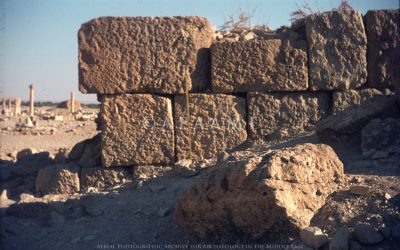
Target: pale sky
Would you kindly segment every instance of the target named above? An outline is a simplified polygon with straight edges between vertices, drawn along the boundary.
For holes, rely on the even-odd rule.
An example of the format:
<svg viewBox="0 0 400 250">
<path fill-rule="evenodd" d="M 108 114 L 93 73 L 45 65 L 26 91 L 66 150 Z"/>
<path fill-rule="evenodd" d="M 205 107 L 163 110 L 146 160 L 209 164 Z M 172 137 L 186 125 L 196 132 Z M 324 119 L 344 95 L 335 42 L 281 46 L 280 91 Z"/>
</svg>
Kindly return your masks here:
<svg viewBox="0 0 400 250">
<path fill-rule="evenodd" d="M 254 11 L 253 23 L 262 24 L 267 24 L 270 28 L 275 29 L 283 25 L 289 25 L 290 13 L 296 9 L 296 5 L 302 5 L 305 0 L 157 0 L 14 0 L 0 0 L 0 96 L 19 97 L 28 101 L 29 93 L 28 85 L 32 83 L 36 84 L 36 101 L 61 101 L 67 99 L 71 91 L 75 91 L 77 99 L 86 102 L 96 102 L 96 95 L 84 95 L 78 92 L 78 55 L 77 32 L 81 24 L 91 19 L 102 16 L 187 16 L 194 15 L 206 17 L 218 28 L 227 16 L 237 14 L 240 8 L 245 11 L 250 12 Z M 349 0 L 351 5 L 365 14 L 367 10 L 376 9 L 399 8 L 399 0 Z M 340 0 L 307 0 L 312 7 L 316 7 L 321 11 L 329 10 L 339 5 Z"/>
</svg>

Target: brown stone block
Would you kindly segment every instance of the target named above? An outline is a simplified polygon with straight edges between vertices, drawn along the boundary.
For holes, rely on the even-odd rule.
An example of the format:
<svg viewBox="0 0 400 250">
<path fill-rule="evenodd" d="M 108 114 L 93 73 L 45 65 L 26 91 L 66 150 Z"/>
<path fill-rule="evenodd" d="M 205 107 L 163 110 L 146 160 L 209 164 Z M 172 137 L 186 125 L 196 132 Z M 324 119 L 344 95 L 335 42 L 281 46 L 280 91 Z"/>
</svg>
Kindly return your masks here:
<svg viewBox="0 0 400 250">
<path fill-rule="evenodd" d="M 380 96 L 386 94 L 376 89 L 370 88 L 371 89 L 355 90 L 337 91 L 333 92 L 333 104 L 332 108 L 333 110 L 333 114 L 343 111 L 353 106 L 362 104 L 363 103 L 367 103 L 372 101 Z"/>
<path fill-rule="evenodd" d="M 187 122 L 186 105 L 186 99 L 184 95 L 175 96 L 175 112 L 174 114 L 175 126 L 176 146 L 177 160 L 190 158 L 190 142 L 192 146 L 192 159 L 195 160 L 214 158 L 219 151 L 237 146 L 244 142 L 247 138 L 246 125 L 246 102 L 245 98 L 231 95 L 219 94 L 189 94 L 190 124 Z M 191 134 L 191 143 L 190 140 L 190 132 Z"/>
<path fill-rule="evenodd" d="M 382 88 L 393 88 L 396 84 L 400 85 L 400 31 L 399 27 L 400 23 L 400 13 L 399 9 L 394 9 L 390 10 L 369 10 L 365 16 L 365 25 L 368 42 L 368 86 L 381 89 Z"/>
<path fill-rule="evenodd" d="M 307 49 L 305 40 L 285 39 L 273 39 L 271 40 L 257 40 L 237 42 L 225 42 L 213 44 L 211 48 L 212 66 L 211 74 L 213 91 L 223 93 L 258 91 L 285 91 L 306 90 L 308 86 Z"/>
<path fill-rule="evenodd" d="M 248 93 L 247 98 L 249 126 L 249 133 L 252 138 L 282 138 L 297 134 L 307 130 L 314 129 L 318 121 L 329 114 L 329 94 L 324 92 L 304 92 L 300 93 Z"/>
<path fill-rule="evenodd" d="M 199 17 L 102 17 L 83 24 L 78 32 L 79 50 L 79 83 L 80 91 L 84 93 L 112 94 L 129 93 L 154 93 L 169 94 L 184 93 L 186 83 L 192 91 L 197 91 L 206 87 L 210 82 L 210 61 L 209 48 L 213 40 L 214 30 L 207 19 Z"/>
<path fill-rule="evenodd" d="M 367 74 L 367 62 L 366 58 L 367 42 L 363 21 L 362 14 L 355 10 L 346 10 L 342 11 L 332 11 L 319 14 L 313 14 L 306 18 L 306 34 L 308 43 L 309 63 L 309 85 L 311 90 L 342 90 L 358 88 L 366 82 Z"/>
<path fill-rule="evenodd" d="M 149 94 L 122 94 L 124 95 L 106 96 L 102 97 L 101 111 L 102 115 L 101 134 L 102 161 L 104 166 L 118 166 L 154 164 L 171 164 L 174 160 L 174 135 L 171 99 Z"/>
</svg>

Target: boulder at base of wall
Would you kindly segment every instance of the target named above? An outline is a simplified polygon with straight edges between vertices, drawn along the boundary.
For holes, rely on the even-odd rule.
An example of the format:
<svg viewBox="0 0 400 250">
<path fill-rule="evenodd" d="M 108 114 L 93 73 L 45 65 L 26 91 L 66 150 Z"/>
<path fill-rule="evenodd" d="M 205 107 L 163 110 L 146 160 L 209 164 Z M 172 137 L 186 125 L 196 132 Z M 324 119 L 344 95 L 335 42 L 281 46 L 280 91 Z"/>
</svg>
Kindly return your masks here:
<svg viewBox="0 0 400 250">
<path fill-rule="evenodd" d="M 336 190 L 343 177 L 343 165 L 331 147 L 323 144 L 302 144 L 294 147 L 277 150 L 258 156 L 220 164 L 182 194 L 176 205 L 176 214 L 177 220 L 190 238 L 205 238 L 211 235 L 222 238 L 228 235 L 235 237 L 247 237 L 258 238 L 263 236 L 271 230 L 298 230 L 308 226 L 316 211 L 324 204 L 326 197 Z"/>
<path fill-rule="evenodd" d="M 36 192 L 40 193 L 44 195 L 49 194 L 61 194 L 65 193 L 72 194 L 80 191 L 78 172 L 79 172 L 79 168 L 72 164 L 57 164 L 55 165 L 51 165 L 45 168 L 40 170 L 36 178 L 36 184 L 35 186 Z"/>
<path fill-rule="evenodd" d="M 100 133 L 92 138 L 82 141 L 78 143 L 73 147 L 68 155 L 68 161 L 70 161 L 78 164 L 80 167 L 85 168 L 89 168 L 101 165 L 101 151 L 100 144 L 101 142 Z"/>
<path fill-rule="evenodd" d="M 320 139 L 329 141 L 330 140 L 337 140 L 346 135 L 350 135 L 358 132 L 371 120 L 375 118 L 392 117 L 399 117 L 400 113 L 399 107 L 394 96 L 381 96 L 371 101 L 371 102 L 352 107 L 322 120 L 317 125 L 317 134 Z"/>
</svg>

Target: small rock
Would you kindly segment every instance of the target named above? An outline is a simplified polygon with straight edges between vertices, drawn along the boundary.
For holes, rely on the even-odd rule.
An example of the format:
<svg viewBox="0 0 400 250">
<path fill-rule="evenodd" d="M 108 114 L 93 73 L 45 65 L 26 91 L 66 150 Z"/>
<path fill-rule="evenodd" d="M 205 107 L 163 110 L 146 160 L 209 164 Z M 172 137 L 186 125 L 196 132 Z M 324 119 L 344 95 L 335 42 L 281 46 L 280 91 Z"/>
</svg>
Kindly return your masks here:
<svg viewBox="0 0 400 250">
<path fill-rule="evenodd" d="M 20 202 L 24 203 L 27 202 L 31 202 L 36 199 L 35 198 L 32 194 L 25 193 L 21 193 L 19 197 L 20 197 Z"/>
<path fill-rule="evenodd" d="M 35 126 L 34 125 L 30 117 L 27 117 L 25 121 L 25 125 L 24 123 L 25 127 L 31 128 Z"/>
<path fill-rule="evenodd" d="M 193 163 L 192 160 L 181 160 L 177 162 L 176 162 L 173 168 L 174 173 L 175 173 L 180 176 L 185 178 L 194 176 L 198 174 L 199 173 L 199 169 L 195 168 Z"/>
<path fill-rule="evenodd" d="M 370 149 L 368 150 L 363 152 L 363 156 L 368 159 L 372 157 L 376 151 L 375 149 Z"/>
<path fill-rule="evenodd" d="M 398 223 L 392 228 L 391 233 L 392 237 L 396 239 L 396 240 L 400 240 L 400 223 Z"/>
<path fill-rule="evenodd" d="M 385 237 L 383 238 L 390 239 L 391 233 L 391 229 L 384 224 L 382 224 L 378 229 L 380 233 Z"/>
<path fill-rule="evenodd" d="M 391 195 L 387 193 L 385 193 L 384 196 L 385 199 L 387 200 L 391 199 Z"/>
<path fill-rule="evenodd" d="M 385 151 L 376 151 L 372 156 L 371 158 L 374 160 L 379 159 L 383 159 L 388 157 L 389 155 L 389 153 Z"/>
<path fill-rule="evenodd" d="M 308 227 L 301 230 L 300 233 L 301 238 L 305 243 L 307 245 L 314 248 L 318 248 L 328 242 L 328 236 L 325 234 L 323 234 L 321 229 L 317 227 Z"/>
<path fill-rule="evenodd" d="M 5 201 L 9 199 L 8 198 L 7 190 L 4 189 L 1 193 L 0 199 L 1 201 Z"/>
<path fill-rule="evenodd" d="M 162 217 L 166 217 L 170 212 L 172 210 L 168 207 L 160 207 L 158 211 L 158 216 L 162 218 Z"/>
<path fill-rule="evenodd" d="M 227 161 L 228 157 L 229 159 L 229 155 L 226 151 L 222 151 L 218 153 L 217 160 L 219 162 L 223 162 Z"/>
<path fill-rule="evenodd" d="M 152 192 L 159 192 L 165 189 L 166 187 L 164 185 L 160 184 L 151 184 L 153 185 L 149 185 L 149 190 Z"/>
<path fill-rule="evenodd" d="M 348 250 L 349 248 L 348 249 L 349 232 L 347 227 L 342 227 L 344 228 L 341 228 L 335 232 L 329 246 L 329 250 Z"/>
<path fill-rule="evenodd" d="M 50 225 L 61 224 L 65 222 L 65 217 L 62 215 L 56 212 L 51 212 L 49 220 L 49 223 Z"/>
<path fill-rule="evenodd" d="M 355 227 L 354 231 L 354 235 L 358 240 L 359 241 L 364 244 L 375 244 L 381 242 L 383 239 L 382 235 L 370 224 L 366 223 L 360 223 Z"/>
<path fill-rule="evenodd" d="M 383 219 L 381 215 L 379 214 L 374 214 L 370 217 L 370 221 L 373 221 L 379 224 L 382 224 L 383 223 Z"/>
<path fill-rule="evenodd" d="M 253 32 L 249 32 L 243 36 L 243 40 L 245 41 L 252 40 L 256 38 L 256 34 L 253 33 Z"/>
<path fill-rule="evenodd" d="M 352 185 L 350 188 L 350 190 L 352 194 L 361 195 L 365 195 L 369 193 L 370 189 L 368 186 L 358 185 Z"/>
</svg>

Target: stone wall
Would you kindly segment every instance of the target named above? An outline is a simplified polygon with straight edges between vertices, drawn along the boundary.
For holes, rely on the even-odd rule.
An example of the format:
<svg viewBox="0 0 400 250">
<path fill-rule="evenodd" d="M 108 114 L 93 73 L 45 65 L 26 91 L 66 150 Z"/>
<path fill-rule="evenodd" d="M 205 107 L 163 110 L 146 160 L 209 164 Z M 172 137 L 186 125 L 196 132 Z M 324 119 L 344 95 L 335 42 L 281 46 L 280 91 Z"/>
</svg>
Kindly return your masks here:
<svg viewBox="0 0 400 250">
<path fill-rule="evenodd" d="M 196 17 L 102 17 L 83 24 L 78 34 L 79 46 L 79 86 L 82 93 L 98 93 L 101 104 L 100 122 L 102 161 L 104 166 L 154 165 L 168 165 L 178 160 L 190 158 L 198 160 L 215 157 L 220 151 L 239 146 L 248 139 L 273 139 L 293 136 L 306 131 L 312 131 L 320 119 L 342 111 L 351 106 L 370 101 L 379 96 L 392 94 L 393 88 L 400 83 L 400 61 L 399 10 L 385 10 L 369 11 L 364 17 L 357 10 L 342 10 L 311 15 L 304 20 L 303 24 L 294 28 L 281 28 L 276 31 L 265 31 L 263 36 L 247 36 L 243 39 L 215 39 L 220 36 L 206 18 Z"/>
</svg>

